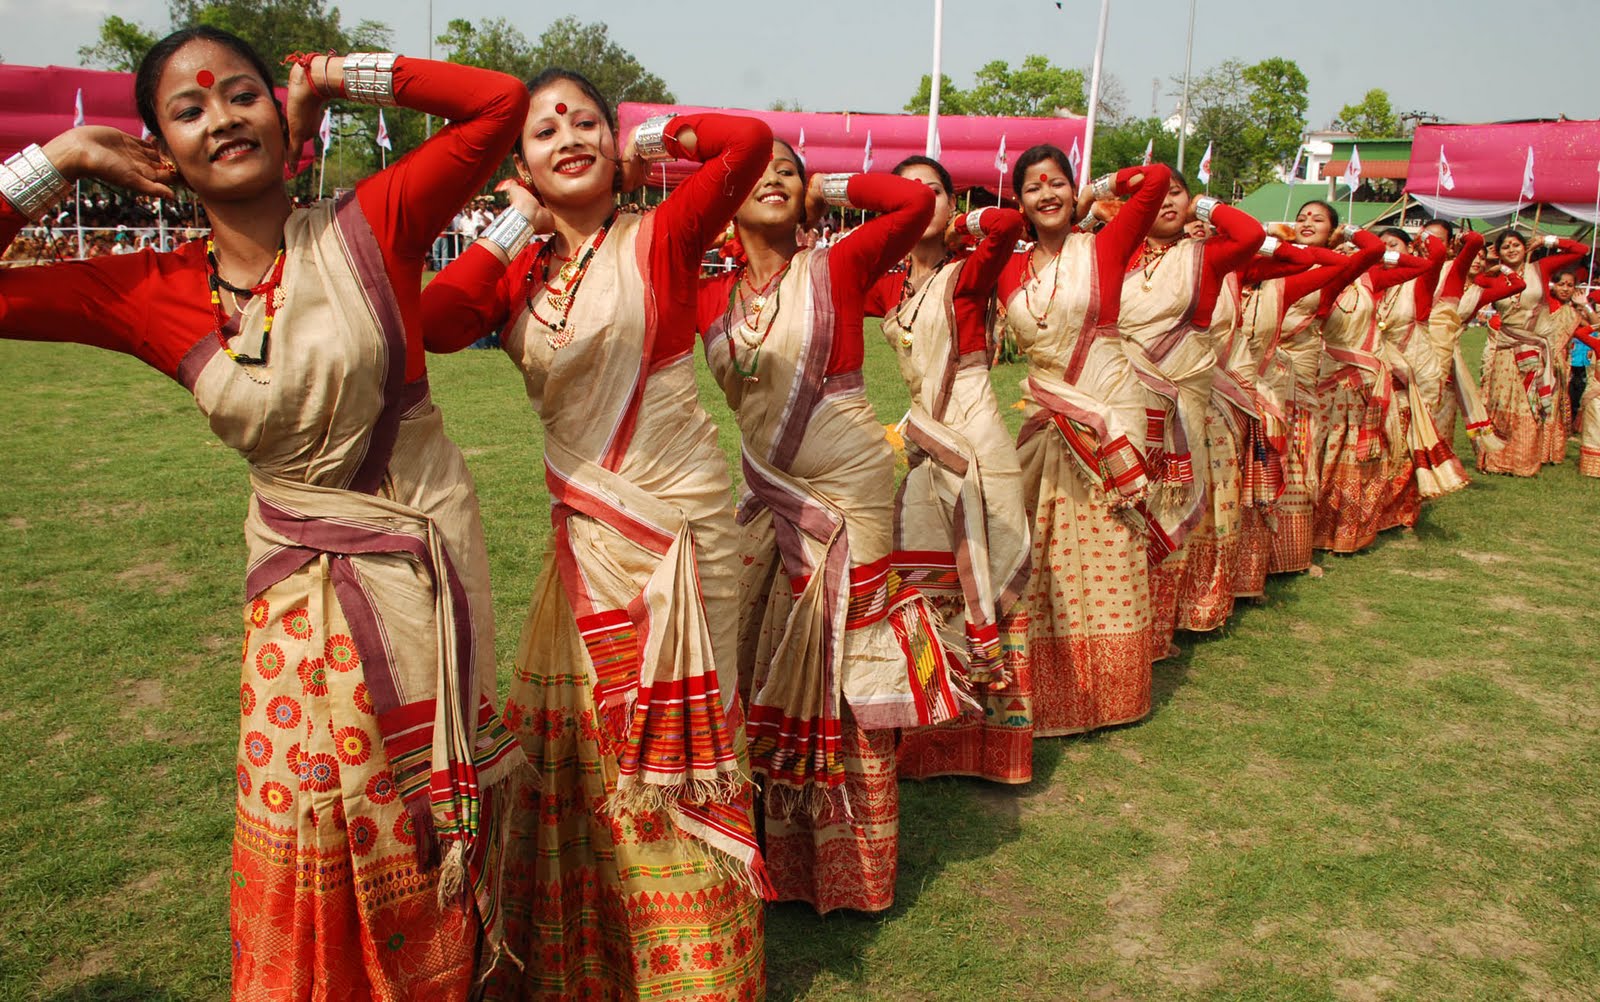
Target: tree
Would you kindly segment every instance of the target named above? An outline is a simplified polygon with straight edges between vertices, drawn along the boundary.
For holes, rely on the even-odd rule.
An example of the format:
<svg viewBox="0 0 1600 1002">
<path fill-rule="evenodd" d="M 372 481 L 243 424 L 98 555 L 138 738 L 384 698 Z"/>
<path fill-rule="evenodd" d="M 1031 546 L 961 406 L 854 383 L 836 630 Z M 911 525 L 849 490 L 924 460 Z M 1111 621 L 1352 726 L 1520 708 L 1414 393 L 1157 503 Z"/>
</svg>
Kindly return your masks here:
<svg viewBox="0 0 1600 1002">
<path fill-rule="evenodd" d="M 1176 162 L 1177 134 L 1166 131 L 1160 118 L 1151 118 L 1131 120 L 1097 129 L 1094 147 L 1094 170 L 1096 174 L 1141 163 L 1147 145 L 1153 144 L 1152 162 L 1172 164 Z"/>
<path fill-rule="evenodd" d="M 1087 106 L 1084 74 L 1081 70 L 1060 68 L 1043 55 L 1028 55 L 1014 71 L 1004 60 L 992 60 L 977 71 L 973 88 L 968 94 L 969 102 L 968 114 L 996 116 L 1050 117 L 1061 111 L 1076 111 Z"/>
<path fill-rule="evenodd" d="M 1333 128 L 1353 133 L 1358 138 L 1385 138 L 1399 136 L 1401 132 L 1400 123 L 1394 112 L 1389 96 L 1386 91 L 1380 88 L 1368 90 L 1359 103 L 1343 107 L 1334 121 Z"/>
<path fill-rule="evenodd" d="M 92 45 L 81 46 L 78 50 L 79 61 L 85 64 L 122 72 L 134 72 L 145 53 L 158 41 L 154 35 L 141 25 L 126 20 L 116 15 L 108 15 L 101 24 L 98 41 Z"/>
<path fill-rule="evenodd" d="M 1211 170 L 1213 190 L 1229 193 L 1236 186 L 1248 190 L 1272 179 L 1275 169 L 1292 159 L 1305 126 L 1308 81 L 1293 61 L 1274 57 L 1249 66 L 1232 58 L 1191 80 L 1189 121 L 1193 130 L 1189 145 L 1200 151 L 1209 143 L 1213 151 Z M 1185 165 L 1192 170 L 1198 160 Z"/>
<path fill-rule="evenodd" d="M 1293 60 L 1275 57 L 1264 60 L 1246 68 L 1242 76 L 1250 88 L 1248 102 L 1251 115 L 1251 137 L 1256 150 L 1273 164 L 1290 163 L 1300 146 L 1306 126 L 1306 114 L 1308 107 L 1308 79 Z"/>
<path fill-rule="evenodd" d="M 940 115 L 964 115 L 972 113 L 968 110 L 969 99 L 967 95 L 956 87 L 948 75 L 941 74 Z M 924 74 L 921 79 L 918 90 L 902 109 L 907 113 L 925 115 L 929 112 L 931 103 L 931 74 Z"/>
<path fill-rule="evenodd" d="M 531 54 L 533 65 L 538 69 L 555 66 L 576 71 L 589 79 L 614 108 L 624 101 L 671 104 L 677 100 L 661 78 L 647 71 L 632 54 L 610 39 L 608 26 L 602 22 L 581 25 L 575 16 L 565 16 L 553 22 L 540 37 Z"/>
<path fill-rule="evenodd" d="M 505 18 L 498 17 L 486 20 L 477 25 L 467 19 L 451 19 L 444 32 L 436 38 L 436 43 L 443 48 L 445 60 L 459 64 L 494 69 L 525 79 L 531 77 L 535 71 L 533 47 L 526 37 Z"/>
</svg>

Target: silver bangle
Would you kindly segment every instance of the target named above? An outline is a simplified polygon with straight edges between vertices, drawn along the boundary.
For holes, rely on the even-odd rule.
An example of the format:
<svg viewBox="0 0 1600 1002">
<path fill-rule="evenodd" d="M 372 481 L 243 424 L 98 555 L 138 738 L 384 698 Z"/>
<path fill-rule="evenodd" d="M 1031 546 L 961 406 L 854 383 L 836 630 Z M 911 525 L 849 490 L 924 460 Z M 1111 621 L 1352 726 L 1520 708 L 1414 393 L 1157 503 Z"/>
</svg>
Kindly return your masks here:
<svg viewBox="0 0 1600 1002">
<path fill-rule="evenodd" d="M 479 239 L 487 241 L 495 245 L 505 252 L 508 260 L 514 260 L 518 255 L 530 242 L 534 234 L 532 223 L 514 207 L 507 207 L 479 235 Z"/>
<path fill-rule="evenodd" d="M 1554 234 L 1546 234 L 1543 238 L 1543 245 L 1548 248 L 1552 248 L 1558 246 L 1558 237 Z"/>
<path fill-rule="evenodd" d="M 1108 173 L 1095 178 L 1090 184 L 1090 193 L 1094 200 L 1106 200 L 1116 197 L 1116 175 Z"/>
<path fill-rule="evenodd" d="M 342 68 L 345 94 L 351 100 L 362 103 L 390 107 L 395 106 L 393 74 L 397 57 L 395 53 L 353 53 L 344 57 Z"/>
<path fill-rule="evenodd" d="M 22 214 L 32 222 L 38 222 L 50 206 L 64 196 L 70 186 L 37 144 L 31 144 L 0 164 L 0 193 Z"/>
<path fill-rule="evenodd" d="M 984 230 L 980 219 L 982 215 L 990 207 L 981 207 L 970 212 L 966 215 L 966 229 L 971 236 L 981 240 L 984 236 Z"/>
<path fill-rule="evenodd" d="M 1195 199 L 1194 203 L 1196 217 L 1209 224 L 1213 213 L 1216 207 L 1221 204 L 1220 200 L 1211 196 L 1203 195 Z"/>
<path fill-rule="evenodd" d="M 1387 268 L 1397 266 L 1400 260 L 1400 252 L 1393 250 L 1386 250 L 1382 257 L 1382 265 Z"/>
<path fill-rule="evenodd" d="M 855 175 L 851 173 L 834 173 L 822 175 L 821 188 L 824 199 L 828 205 L 838 207 L 849 207 L 848 188 L 850 179 Z"/>
<path fill-rule="evenodd" d="M 1258 256 L 1269 257 L 1274 255 L 1281 243 L 1280 239 L 1274 236 L 1268 235 L 1264 240 L 1258 251 Z"/>
<path fill-rule="evenodd" d="M 636 128 L 633 139 L 634 152 L 647 162 L 664 162 L 676 159 L 666 146 L 666 127 L 674 116 L 670 115 L 660 115 L 648 119 Z"/>
</svg>

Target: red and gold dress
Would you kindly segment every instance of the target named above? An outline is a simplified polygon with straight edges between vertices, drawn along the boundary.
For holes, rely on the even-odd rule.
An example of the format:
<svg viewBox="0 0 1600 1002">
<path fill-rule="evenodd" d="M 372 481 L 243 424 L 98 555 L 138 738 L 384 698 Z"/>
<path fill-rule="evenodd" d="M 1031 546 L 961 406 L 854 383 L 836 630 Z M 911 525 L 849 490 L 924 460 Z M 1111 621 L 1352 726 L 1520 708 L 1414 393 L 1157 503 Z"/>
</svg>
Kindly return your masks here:
<svg viewBox="0 0 1600 1002">
<path fill-rule="evenodd" d="M 1442 275 L 1427 320 L 1427 332 L 1445 383 L 1435 414 L 1435 424 L 1441 439 L 1453 443 L 1458 414 L 1465 424 L 1465 429 L 1476 453 L 1504 448 L 1505 444 L 1494 431 L 1480 392 L 1477 378 L 1468 367 L 1460 347 L 1461 331 L 1483 303 L 1496 301 L 1521 292 L 1525 285 L 1521 276 L 1500 271 L 1480 274 L 1469 284 L 1468 277 L 1473 262 L 1484 246 L 1484 235 L 1470 230 L 1463 235 L 1459 253 Z"/>
<path fill-rule="evenodd" d="M 1149 397 L 1117 328 L 1126 264 L 1147 233 L 1166 194 L 1171 173 L 1165 166 L 1153 165 L 1118 172 L 1118 193 L 1133 196 L 1098 234 L 1069 233 L 1059 255 L 1035 272 L 1031 250 L 1015 254 L 1002 273 L 997 294 L 1018 347 L 1028 355 L 1028 373 L 1023 382 L 1025 418 L 1018 440 L 1027 502 L 1033 517 L 1032 571 L 1027 593 L 1036 736 L 1067 735 L 1142 719 L 1150 710 L 1152 645 L 1147 502 L 1153 485 L 1145 454 L 1149 423 Z"/>
<path fill-rule="evenodd" d="M 702 282 L 700 318 L 707 360 L 740 428 L 744 494 L 740 501 L 739 684 L 747 692 L 752 768 L 762 779 L 766 864 L 779 900 L 804 900 L 822 913 L 841 908 L 878 912 L 893 905 L 899 821 L 895 752 L 896 730 L 953 720 L 960 711 L 934 608 L 915 589 L 899 587 L 892 572 L 895 458 L 862 384 L 864 295 L 886 270 L 910 251 L 932 217 L 934 197 L 922 183 L 893 175 L 856 174 L 845 185 L 850 206 L 882 213 L 829 248 L 800 251 L 791 258 L 772 289 L 747 291 L 742 270 Z"/>
<path fill-rule="evenodd" d="M 903 584 L 917 588 L 942 615 L 941 632 L 982 705 L 967 707 L 957 721 L 903 733 L 898 752 L 899 776 L 912 779 L 961 774 L 1016 785 L 1032 778 L 1032 692 L 1026 656 L 1027 620 L 1020 598 L 1028 576 L 1031 550 L 1020 466 L 990 382 L 987 312 L 1000 273 L 1026 226 L 1017 210 L 986 207 L 954 221 L 957 232 L 968 231 L 967 219 L 977 219 L 982 236 L 974 252 L 944 264 L 918 290 L 907 287 L 904 269 L 888 273 L 867 293 L 865 315 L 884 317 L 883 330 L 911 394 L 912 406 L 904 424 L 910 470 L 896 497 L 893 566 Z"/>
<path fill-rule="evenodd" d="M 358 183 L 352 194 L 292 213 L 285 225 L 280 294 L 253 295 L 220 329 L 211 304 L 205 243 L 73 264 L 0 271 L 0 328 L 7 336 L 84 343 L 129 353 L 188 387 L 217 437 L 246 458 L 254 493 L 245 527 L 249 550 L 230 902 L 234 999 L 382 998 L 467 999 L 482 964 L 498 955 L 498 837 L 507 774 L 522 759 L 495 709 L 494 636 L 486 554 L 472 480 L 428 395 L 418 299 L 424 256 L 439 231 L 507 153 L 525 116 L 528 96 L 518 80 L 480 69 L 399 58 L 392 74 L 397 103 L 453 122 L 397 164 Z M 0 234 L 12 239 L 24 220 L 0 204 Z"/>
<path fill-rule="evenodd" d="M 548 245 L 535 241 L 507 267 L 488 249 L 475 245 L 437 277 L 424 294 L 430 348 L 456 351 L 497 328 L 543 428 L 545 478 L 552 498 L 553 539 L 525 621 L 504 714 L 534 767 L 515 775 L 505 883 L 507 941 L 526 966 L 520 971 L 502 966 L 487 988 L 492 998 L 752 999 L 764 996 L 763 873 L 755 838 L 749 776 L 735 668 L 736 537 L 730 478 L 714 424 L 699 403 L 693 360 L 695 287 L 702 252 L 723 229 L 770 159 L 771 130 L 754 119 L 706 114 L 674 117 L 664 137 L 671 152 L 684 154 L 675 137 L 692 127 L 700 167 L 651 213 L 619 213 L 572 255 L 573 272 L 546 280 Z"/>
</svg>

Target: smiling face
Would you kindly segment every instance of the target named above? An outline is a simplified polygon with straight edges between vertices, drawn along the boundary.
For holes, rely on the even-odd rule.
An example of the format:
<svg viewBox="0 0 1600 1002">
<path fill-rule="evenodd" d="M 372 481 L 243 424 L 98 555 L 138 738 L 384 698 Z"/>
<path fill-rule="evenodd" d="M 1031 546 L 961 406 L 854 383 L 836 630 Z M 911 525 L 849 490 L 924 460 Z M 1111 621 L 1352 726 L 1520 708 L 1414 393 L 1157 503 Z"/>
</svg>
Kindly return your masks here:
<svg viewBox="0 0 1600 1002">
<path fill-rule="evenodd" d="M 1325 206 L 1315 203 L 1309 203 L 1303 207 L 1297 215 L 1294 226 L 1295 242 L 1302 245 L 1324 247 L 1328 245 L 1334 229 L 1332 217 Z"/>
<path fill-rule="evenodd" d="M 573 81 L 559 78 L 530 95 L 530 107 L 521 138 L 521 154 L 514 159 L 519 170 L 546 204 L 554 208 L 585 205 L 613 198 L 616 173 L 616 139 L 600 107 Z"/>
<path fill-rule="evenodd" d="M 1150 237 L 1160 241 L 1171 241 L 1185 234 L 1185 222 L 1192 199 L 1190 193 L 1175 179 L 1169 186 L 1164 200 L 1156 218 L 1150 229 Z"/>
<path fill-rule="evenodd" d="M 1065 234 L 1071 227 L 1076 193 L 1062 166 L 1051 160 L 1046 160 L 1030 167 L 1020 192 L 1020 199 L 1025 217 L 1040 236 Z"/>
<path fill-rule="evenodd" d="M 1577 284 L 1575 273 L 1570 272 L 1563 272 L 1554 279 L 1550 286 L 1550 291 L 1553 298 L 1562 303 L 1570 302 L 1576 290 Z"/>
<path fill-rule="evenodd" d="M 735 222 L 745 229 L 770 230 L 796 226 L 800 221 L 804 210 L 804 188 L 801 169 L 790 149 L 783 143 L 774 141 L 772 158 L 763 174 L 736 213 Z"/>
<path fill-rule="evenodd" d="M 1526 244 L 1517 236 L 1508 236 L 1497 245 L 1498 257 L 1500 262 L 1513 269 L 1520 268 L 1526 257 L 1527 251 Z"/>
<path fill-rule="evenodd" d="M 902 176 L 925 184 L 935 196 L 935 209 L 933 217 L 922 235 L 922 239 L 930 239 L 942 236 L 949 222 L 952 209 L 951 193 L 946 190 L 943 182 L 936 171 L 924 164 L 912 164 L 901 169 L 898 173 Z"/>
<path fill-rule="evenodd" d="M 159 149 L 175 163 L 184 182 L 203 200 L 220 201 L 253 197 L 275 185 L 282 186 L 286 142 L 283 123 L 268 85 L 246 59 L 228 47 L 204 38 L 186 43 L 173 54 L 160 74 L 155 96 L 155 113 L 160 130 Z"/>
</svg>

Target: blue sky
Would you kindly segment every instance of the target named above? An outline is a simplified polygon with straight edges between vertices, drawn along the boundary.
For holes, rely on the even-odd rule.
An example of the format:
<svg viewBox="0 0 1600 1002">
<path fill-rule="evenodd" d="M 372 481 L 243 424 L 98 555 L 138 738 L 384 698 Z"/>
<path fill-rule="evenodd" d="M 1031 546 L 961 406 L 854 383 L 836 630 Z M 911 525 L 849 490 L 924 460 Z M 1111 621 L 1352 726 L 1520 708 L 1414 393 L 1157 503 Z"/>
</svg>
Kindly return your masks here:
<svg viewBox="0 0 1600 1002">
<path fill-rule="evenodd" d="M 1310 124 L 1318 128 L 1373 86 L 1388 89 L 1398 110 L 1425 110 L 1459 122 L 1544 117 L 1600 118 L 1600 88 L 1582 83 L 1600 35 L 1600 2 L 1523 0 L 1510 4 L 1468 0 L 1350 0 L 1315 4 L 1297 0 L 1199 0 L 1193 65 L 1197 73 L 1231 56 L 1250 62 L 1275 55 L 1294 59 L 1310 79 Z M 435 35 L 449 18 L 507 17 L 531 38 L 562 14 L 609 23 L 613 36 L 667 83 L 685 103 L 762 108 L 781 98 L 814 110 L 898 111 L 931 63 L 933 0 L 819 1 L 777 3 L 608 0 L 544 3 L 501 0 L 434 0 Z M 1065 66 L 1089 66 L 1099 5 L 1095 0 L 1065 0 L 1059 12 L 1052 0 L 946 0 L 944 68 L 958 86 L 969 86 L 974 69 L 993 58 L 1017 61 L 1036 51 Z M 1120 83 L 1130 112 L 1149 114 L 1153 81 L 1159 81 L 1157 105 L 1163 115 L 1176 106 L 1167 79 L 1182 72 L 1189 0 L 1113 0 L 1105 67 Z M 0 56 L 13 63 L 76 65 L 76 47 L 93 40 L 102 16 L 112 12 L 155 28 L 166 26 L 166 0 L 57 0 L 45 7 L 34 0 L 0 0 Z M 428 5 L 424 0 L 342 0 L 336 4 L 348 24 L 367 17 L 389 23 L 400 51 L 424 55 L 428 45 Z"/>
</svg>

